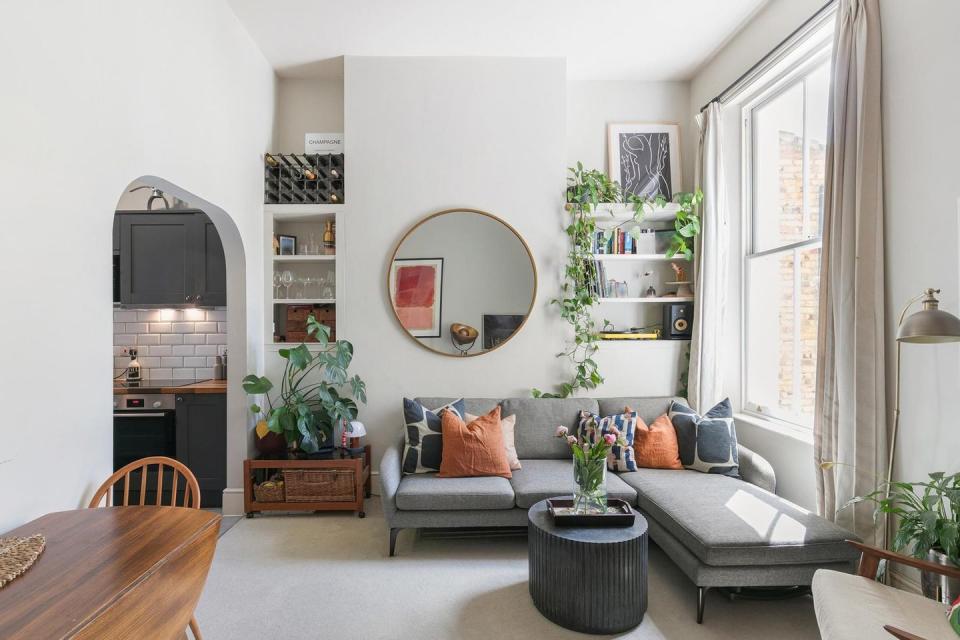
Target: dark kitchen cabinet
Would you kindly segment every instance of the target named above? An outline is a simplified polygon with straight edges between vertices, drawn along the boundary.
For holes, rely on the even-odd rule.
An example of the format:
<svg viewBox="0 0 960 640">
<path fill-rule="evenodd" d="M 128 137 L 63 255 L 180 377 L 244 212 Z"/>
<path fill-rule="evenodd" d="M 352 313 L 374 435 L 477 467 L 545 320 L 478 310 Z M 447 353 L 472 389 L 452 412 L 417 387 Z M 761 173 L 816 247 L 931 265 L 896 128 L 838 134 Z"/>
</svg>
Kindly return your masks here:
<svg viewBox="0 0 960 640">
<path fill-rule="evenodd" d="M 201 490 L 201 507 L 222 507 L 222 493 L 226 485 L 226 394 L 190 394 L 184 393 L 176 396 L 176 458 L 189 467 L 197 479 Z"/>
<path fill-rule="evenodd" d="M 206 215 L 198 211 L 159 213 L 118 212 L 120 249 L 120 303 L 127 305 L 177 306 L 224 306 L 226 302 L 226 271 L 222 244 L 214 225 Z"/>
</svg>

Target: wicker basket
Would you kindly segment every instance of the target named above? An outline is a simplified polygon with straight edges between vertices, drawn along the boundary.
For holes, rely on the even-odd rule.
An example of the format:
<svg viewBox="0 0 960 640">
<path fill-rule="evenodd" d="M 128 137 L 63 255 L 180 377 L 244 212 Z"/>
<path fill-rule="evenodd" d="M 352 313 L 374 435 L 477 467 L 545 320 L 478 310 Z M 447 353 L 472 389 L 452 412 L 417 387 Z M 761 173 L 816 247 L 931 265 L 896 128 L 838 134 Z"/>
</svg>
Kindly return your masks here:
<svg viewBox="0 0 960 640">
<path fill-rule="evenodd" d="M 254 494 L 257 502 L 285 502 L 284 487 L 284 482 L 281 480 L 267 480 L 269 481 L 254 485 Z"/>
<path fill-rule="evenodd" d="M 351 470 L 337 470 L 333 469 L 313 470 L 301 469 L 303 470 L 284 470 L 283 475 L 286 492 L 286 502 L 349 502 L 356 499 L 355 473 Z"/>
</svg>

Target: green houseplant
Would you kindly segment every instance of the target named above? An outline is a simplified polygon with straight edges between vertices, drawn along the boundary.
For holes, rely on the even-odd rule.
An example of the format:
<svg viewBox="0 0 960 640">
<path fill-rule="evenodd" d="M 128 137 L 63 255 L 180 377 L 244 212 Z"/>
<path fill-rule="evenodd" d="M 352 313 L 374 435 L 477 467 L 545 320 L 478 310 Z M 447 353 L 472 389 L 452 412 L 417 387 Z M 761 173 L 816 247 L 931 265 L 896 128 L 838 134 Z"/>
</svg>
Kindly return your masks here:
<svg viewBox="0 0 960 640">
<path fill-rule="evenodd" d="M 581 389 L 594 389 L 604 381 L 594 357 L 600 339 L 598 333 L 611 325 L 605 320 L 598 322 L 594 317 L 593 308 L 600 300 L 592 285 L 596 275 L 592 247 L 597 228 L 595 211 L 601 203 L 625 203 L 633 210 L 632 219 L 605 230 L 605 237 L 609 238 L 615 228 L 634 222 L 641 222 L 645 214 L 667 204 L 667 200 L 661 196 L 651 199 L 624 193 L 620 185 L 601 171 L 585 169 L 579 161 L 576 166 L 569 168 L 566 192 L 567 208 L 571 215 L 571 220 L 565 231 L 570 241 L 561 292 L 563 297 L 550 301 L 559 307 L 562 318 L 570 324 L 574 331 L 573 343 L 556 356 L 569 359 L 574 372 L 571 380 L 560 384 L 556 393 L 547 393 L 537 389 L 530 391 L 533 397 L 564 398 Z M 693 259 L 692 240 L 700 231 L 700 219 L 694 211 L 703 199 L 700 190 L 694 193 L 676 193 L 673 200 L 679 207 L 667 256 L 683 255 L 687 260 Z M 636 238 L 640 230 L 635 227 L 627 231 Z"/>
<path fill-rule="evenodd" d="M 357 401 L 366 403 L 366 385 L 358 375 L 349 376 L 348 370 L 353 357 L 353 345 L 345 340 L 329 341 L 330 329 L 310 315 L 307 321 L 307 334 L 316 338 L 319 353 L 312 353 L 306 344 L 279 350 L 279 355 L 286 360 L 284 373 L 278 389 L 266 376 L 247 375 L 243 380 L 243 389 L 252 396 L 262 396 L 263 400 L 252 404 L 249 409 L 269 431 L 283 436 L 291 450 L 309 454 L 318 452 L 322 444 L 331 440 L 336 424 L 347 424 L 358 415 Z"/>
</svg>

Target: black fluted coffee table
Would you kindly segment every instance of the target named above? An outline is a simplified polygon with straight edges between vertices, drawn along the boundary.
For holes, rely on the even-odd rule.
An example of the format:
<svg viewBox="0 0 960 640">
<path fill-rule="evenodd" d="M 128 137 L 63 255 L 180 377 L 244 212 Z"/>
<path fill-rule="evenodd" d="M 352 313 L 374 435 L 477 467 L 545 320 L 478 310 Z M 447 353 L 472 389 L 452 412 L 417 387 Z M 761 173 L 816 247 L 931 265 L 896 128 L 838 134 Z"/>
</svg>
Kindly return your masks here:
<svg viewBox="0 0 960 640">
<path fill-rule="evenodd" d="M 528 512 L 529 590 L 535 606 L 547 618 L 563 627 L 584 633 L 603 634 L 622 632 L 641 624 L 647 607 L 647 522 L 639 513 L 632 527 L 596 528 L 555 527 L 545 500 L 532 505 Z"/>
</svg>

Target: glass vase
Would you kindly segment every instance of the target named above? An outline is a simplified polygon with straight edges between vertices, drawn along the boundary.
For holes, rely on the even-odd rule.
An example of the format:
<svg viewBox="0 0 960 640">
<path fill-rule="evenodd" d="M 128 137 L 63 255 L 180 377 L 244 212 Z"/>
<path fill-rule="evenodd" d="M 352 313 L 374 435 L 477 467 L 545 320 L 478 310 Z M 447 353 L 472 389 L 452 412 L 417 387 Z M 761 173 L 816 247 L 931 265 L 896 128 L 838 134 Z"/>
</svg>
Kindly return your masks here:
<svg viewBox="0 0 960 640">
<path fill-rule="evenodd" d="M 600 513 L 605 513 L 607 509 L 606 470 L 606 458 L 581 460 L 574 456 L 573 466 L 575 486 L 574 503 L 574 509 L 577 514 Z"/>
</svg>

